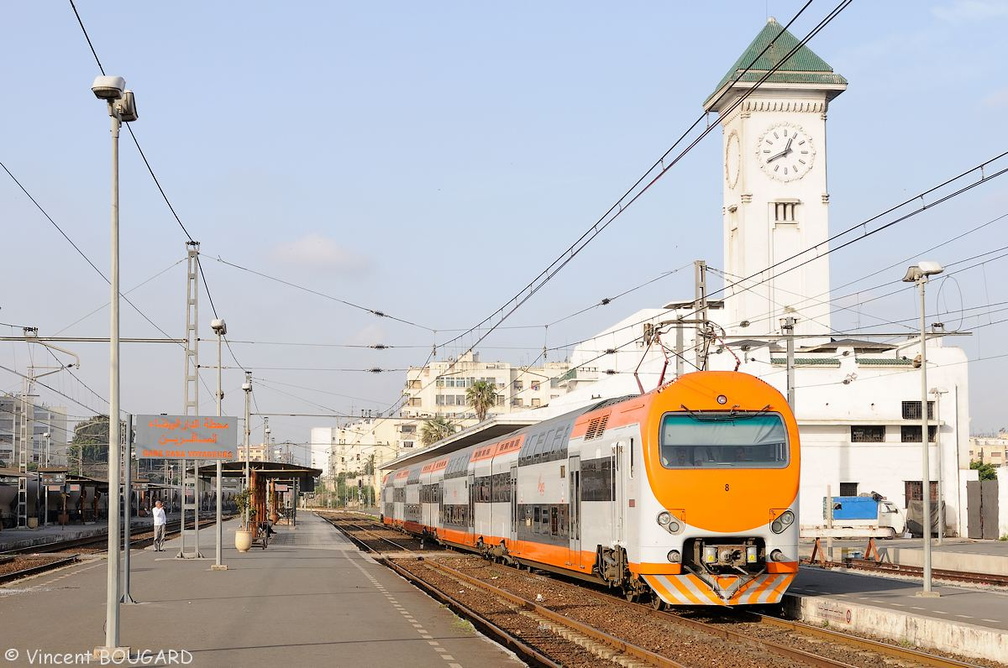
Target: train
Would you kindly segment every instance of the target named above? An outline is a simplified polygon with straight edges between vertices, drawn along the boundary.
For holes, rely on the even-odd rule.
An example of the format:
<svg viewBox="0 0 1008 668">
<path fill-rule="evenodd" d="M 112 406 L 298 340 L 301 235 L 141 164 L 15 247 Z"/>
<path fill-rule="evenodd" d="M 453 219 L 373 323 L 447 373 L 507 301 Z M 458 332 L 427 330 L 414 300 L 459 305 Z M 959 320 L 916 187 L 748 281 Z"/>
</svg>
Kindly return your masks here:
<svg viewBox="0 0 1008 668">
<path fill-rule="evenodd" d="M 749 374 L 731 371 L 699 371 L 686 374 L 650 392 L 603 401 L 449 453 L 434 450 L 425 458 L 414 458 L 382 477 L 381 520 L 386 525 L 507 564 L 550 571 L 598 583 L 619 592 L 629 600 L 664 606 L 738 606 L 778 604 L 798 571 L 800 443 L 796 420 L 785 398 L 773 386 Z"/>
</svg>

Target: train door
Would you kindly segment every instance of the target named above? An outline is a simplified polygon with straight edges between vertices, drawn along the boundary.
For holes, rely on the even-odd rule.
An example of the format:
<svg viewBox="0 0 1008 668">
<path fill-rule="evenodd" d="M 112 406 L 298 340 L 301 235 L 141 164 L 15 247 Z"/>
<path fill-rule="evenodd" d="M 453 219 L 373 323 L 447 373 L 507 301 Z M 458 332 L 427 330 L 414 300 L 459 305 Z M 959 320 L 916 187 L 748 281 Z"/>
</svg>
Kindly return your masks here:
<svg viewBox="0 0 1008 668">
<path fill-rule="evenodd" d="M 510 534 L 510 541 L 517 541 L 518 513 L 517 469 L 517 465 L 512 465 L 510 469 L 509 483 L 510 487 L 510 501 L 511 511 Z"/>
<path fill-rule="evenodd" d="M 581 495 L 580 456 L 573 456 L 568 459 L 569 509 L 569 561 L 572 566 L 578 569 L 581 565 Z"/>
<path fill-rule="evenodd" d="M 624 535 L 624 522 L 626 503 L 626 497 L 624 474 L 624 461 L 625 445 L 621 442 L 616 442 L 613 446 L 613 451 L 611 461 L 611 486 L 613 502 L 611 506 L 613 513 L 612 521 L 613 533 L 613 538 L 616 543 L 623 545 L 625 540 Z"/>
<path fill-rule="evenodd" d="M 474 530 L 475 514 L 475 500 L 477 492 L 475 482 L 475 477 L 474 473 L 469 473 L 467 478 L 468 494 L 468 511 L 467 524 L 468 528 L 467 533 L 470 537 L 470 542 L 475 542 Z"/>
</svg>

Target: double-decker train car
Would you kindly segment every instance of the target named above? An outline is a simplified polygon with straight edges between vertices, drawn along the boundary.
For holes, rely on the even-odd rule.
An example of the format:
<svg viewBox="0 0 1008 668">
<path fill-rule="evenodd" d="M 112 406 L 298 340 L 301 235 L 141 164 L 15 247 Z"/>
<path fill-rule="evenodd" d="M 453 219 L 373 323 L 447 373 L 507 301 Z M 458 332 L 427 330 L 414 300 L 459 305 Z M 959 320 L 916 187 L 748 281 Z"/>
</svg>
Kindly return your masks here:
<svg viewBox="0 0 1008 668">
<path fill-rule="evenodd" d="M 618 588 L 631 600 L 650 600 L 655 606 L 777 604 L 798 571 L 798 500 L 800 456 L 798 426 L 783 396 L 767 383 L 741 372 L 693 372 L 647 394 L 609 400 L 446 454 L 436 454 L 388 474 L 384 480 L 382 515 L 385 523 L 505 562 L 572 575 Z"/>
</svg>

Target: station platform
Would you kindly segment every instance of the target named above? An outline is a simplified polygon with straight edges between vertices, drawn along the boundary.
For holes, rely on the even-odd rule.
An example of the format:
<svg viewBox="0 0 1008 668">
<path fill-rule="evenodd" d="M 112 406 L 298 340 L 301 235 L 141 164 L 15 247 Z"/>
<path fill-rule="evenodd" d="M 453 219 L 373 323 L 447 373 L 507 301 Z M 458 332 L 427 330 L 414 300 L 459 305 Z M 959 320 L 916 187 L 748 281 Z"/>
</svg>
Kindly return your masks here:
<svg viewBox="0 0 1008 668">
<path fill-rule="evenodd" d="M 871 575 L 847 569 L 803 566 L 786 596 L 786 607 L 792 617 L 813 625 L 827 625 L 838 630 L 849 630 L 899 641 L 921 650 L 936 649 L 1008 665 L 1008 590 L 932 581 L 932 590 L 938 597 L 924 597 L 922 579 Z M 945 538 L 942 545 L 932 545 L 932 565 L 934 569 L 1001 574 L 1008 573 L 1008 542 Z M 921 539 L 876 540 L 884 560 L 892 563 L 919 567 L 923 565 L 923 547 Z M 841 562 L 843 554 L 861 557 L 868 541 L 833 540 L 833 562 Z M 812 551 L 812 543 L 802 541 L 801 556 L 808 559 Z"/>
<path fill-rule="evenodd" d="M 120 645 L 130 647 L 130 654 L 156 658 L 140 665 L 168 665 L 169 652 L 175 651 L 176 664 L 193 666 L 346 665 L 446 668 L 522 665 L 515 657 L 479 634 L 468 624 L 363 553 L 327 523 L 311 513 L 302 512 L 295 528 L 279 524 L 267 550 L 256 547 L 244 555 L 234 549 L 235 520 L 225 522 L 222 561 L 227 571 L 211 571 L 215 555 L 215 531 L 201 530 L 201 550 L 206 559 L 177 559 L 178 538 L 166 543 L 164 552 L 135 549 L 131 554 L 131 596 L 137 603 L 120 605 Z M 88 654 L 105 643 L 106 560 L 98 559 L 41 575 L 0 588 L 0 617 L 2 621 L 6 666 L 38 665 L 40 654 Z M 86 661 L 62 660 L 63 665 Z"/>
</svg>

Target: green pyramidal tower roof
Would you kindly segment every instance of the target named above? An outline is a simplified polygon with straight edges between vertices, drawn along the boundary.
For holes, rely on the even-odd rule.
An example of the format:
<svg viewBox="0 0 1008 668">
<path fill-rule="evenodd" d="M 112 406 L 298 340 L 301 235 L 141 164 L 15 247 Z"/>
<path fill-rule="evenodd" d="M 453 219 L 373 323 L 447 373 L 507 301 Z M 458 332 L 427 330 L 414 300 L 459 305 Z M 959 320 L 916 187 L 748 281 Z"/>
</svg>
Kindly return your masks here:
<svg viewBox="0 0 1008 668">
<path fill-rule="evenodd" d="M 760 80 L 798 46 L 799 40 L 781 26 L 774 18 L 770 18 L 766 25 L 722 79 L 714 91 L 704 104 L 705 109 L 710 110 L 725 90 L 726 85 L 752 84 Z M 822 87 L 835 91 L 834 96 L 847 87 L 847 80 L 835 73 L 828 64 L 803 44 L 772 74 L 764 82 L 770 84 L 802 84 Z"/>
</svg>

